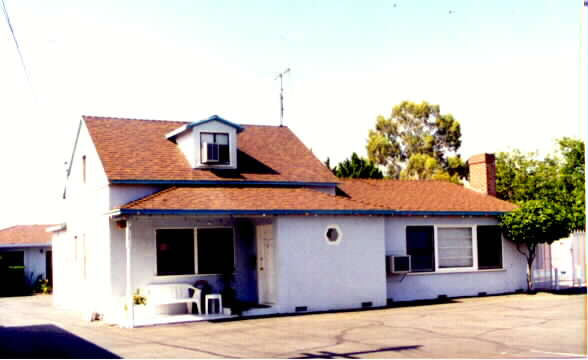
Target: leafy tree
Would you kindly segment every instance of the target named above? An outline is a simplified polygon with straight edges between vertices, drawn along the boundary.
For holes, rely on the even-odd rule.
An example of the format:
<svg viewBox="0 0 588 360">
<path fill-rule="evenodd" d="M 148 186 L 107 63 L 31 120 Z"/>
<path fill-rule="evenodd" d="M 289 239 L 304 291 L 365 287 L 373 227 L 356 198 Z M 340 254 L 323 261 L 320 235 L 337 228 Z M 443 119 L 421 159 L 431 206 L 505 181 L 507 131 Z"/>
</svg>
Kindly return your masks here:
<svg viewBox="0 0 588 360">
<path fill-rule="evenodd" d="M 344 178 L 361 178 L 382 179 L 383 175 L 381 171 L 371 162 L 365 159 L 361 158 L 354 152 L 352 154 L 350 159 L 346 159 L 342 162 L 336 166 L 332 170 L 337 177 Z"/>
<path fill-rule="evenodd" d="M 585 146 L 584 142 L 576 139 L 567 138 L 563 138 L 558 141 L 564 161 L 561 170 L 563 186 L 564 192 L 569 195 L 565 197 L 564 202 L 568 209 L 571 220 L 571 228 L 574 230 L 584 229 L 586 226 L 586 207 L 585 203 L 586 195 L 585 191 L 586 183 L 585 160 Z"/>
<path fill-rule="evenodd" d="M 505 236 L 514 242 L 518 251 L 526 258 L 528 267 L 527 280 L 529 291 L 533 289 L 532 276 L 532 267 L 536 254 L 537 245 L 541 243 L 546 243 L 550 244 L 555 241 L 568 235 L 570 226 L 570 219 L 565 213 L 559 204 L 545 200 L 530 200 L 525 202 L 517 209 L 502 216 L 500 220 L 500 226 Z"/>
<path fill-rule="evenodd" d="M 408 101 L 404 101 L 393 107 L 391 116 L 387 118 L 381 115 L 377 117 L 375 129 L 369 131 L 367 148 L 369 160 L 379 165 L 386 166 L 388 175 L 392 178 L 433 178 L 441 175 L 447 178 L 465 176 L 465 166 L 459 157 L 454 155 L 461 145 L 461 131 L 459 122 L 450 114 L 441 114 L 439 105 L 433 105 L 423 101 L 419 104 Z"/>
<path fill-rule="evenodd" d="M 331 167 L 330 160 L 330 159 L 328 156 L 327 158 L 324 162 L 324 164 L 327 168 L 328 169 L 334 174 L 335 174 L 336 165 L 335 167 Z"/>
<path fill-rule="evenodd" d="M 520 204 L 532 200 L 542 200 L 557 204 L 562 212 L 571 219 L 569 231 L 585 228 L 585 147 L 582 141 L 569 138 L 558 139 L 559 149 L 559 154 L 549 156 L 539 160 L 536 153 L 525 153 L 515 150 L 510 153 L 499 153 L 496 158 L 497 180 L 497 197 Z"/>
<path fill-rule="evenodd" d="M 520 207 L 516 210 L 501 217 L 501 226 L 506 237 L 515 242 L 518 250 L 526 257 L 528 268 L 528 289 L 532 290 L 532 266 L 535 256 L 537 245 L 541 243 L 551 243 L 568 235 L 571 231 L 585 228 L 585 148 L 582 140 L 563 138 L 558 141 L 560 155 L 551 155 L 542 160 L 537 158 L 537 153 L 524 154 L 517 150 L 510 153 L 499 153 L 496 160 L 497 174 L 497 197 L 517 203 Z"/>
</svg>

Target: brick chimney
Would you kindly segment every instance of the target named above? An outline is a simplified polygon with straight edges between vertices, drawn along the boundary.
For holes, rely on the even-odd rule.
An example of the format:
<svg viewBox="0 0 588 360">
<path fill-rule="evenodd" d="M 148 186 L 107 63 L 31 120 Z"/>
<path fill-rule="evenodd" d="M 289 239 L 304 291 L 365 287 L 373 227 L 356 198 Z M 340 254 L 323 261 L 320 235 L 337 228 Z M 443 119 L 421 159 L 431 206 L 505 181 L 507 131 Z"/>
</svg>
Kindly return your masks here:
<svg viewBox="0 0 588 360">
<path fill-rule="evenodd" d="M 468 159 L 469 173 L 470 180 L 469 181 L 470 188 L 483 194 L 494 196 L 496 196 L 496 171 L 495 158 L 494 154 L 483 153 L 481 154 L 474 155 Z"/>
</svg>

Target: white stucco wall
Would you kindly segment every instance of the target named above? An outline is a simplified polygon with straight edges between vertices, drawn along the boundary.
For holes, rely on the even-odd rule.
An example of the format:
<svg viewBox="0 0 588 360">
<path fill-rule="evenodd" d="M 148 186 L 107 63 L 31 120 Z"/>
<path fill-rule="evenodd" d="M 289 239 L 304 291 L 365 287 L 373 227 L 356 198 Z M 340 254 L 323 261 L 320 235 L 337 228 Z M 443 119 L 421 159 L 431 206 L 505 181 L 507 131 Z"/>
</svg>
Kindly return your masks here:
<svg viewBox="0 0 588 360">
<path fill-rule="evenodd" d="M 54 300 L 56 304 L 71 309 L 83 311 L 99 311 L 104 302 L 110 295 L 109 237 L 108 224 L 108 218 L 105 214 L 109 209 L 109 192 L 108 183 L 103 167 L 83 121 L 71 166 L 71 171 L 66 185 L 65 214 L 66 230 L 55 237 L 54 250 L 54 264 L 58 264 L 54 273 Z M 86 177 L 84 182 L 83 156 L 86 164 L 85 171 Z"/>
<path fill-rule="evenodd" d="M 386 297 L 384 219 L 376 217 L 330 216 L 304 217 L 286 216 L 276 218 L 274 230 L 276 265 L 276 300 L 279 312 L 288 313 L 295 312 L 296 307 L 306 306 L 309 311 L 319 311 L 337 309 L 360 308 L 364 302 L 371 302 L 373 307 L 386 305 Z M 342 241 L 337 245 L 328 244 L 323 236 L 327 226 L 332 224 L 338 225 L 343 233 Z"/>
<path fill-rule="evenodd" d="M 507 293 L 526 288 L 526 264 L 523 256 L 518 253 L 513 243 L 503 238 L 503 270 L 488 270 L 464 272 L 442 273 L 410 273 L 402 280 L 403 275 L 387 275 L 387 297 L 396 301 L 405 301 L 437 298 L 441 294 L 449 297 L 470 296 L 475 296 L 482 292 L 489 294 Z M 385 224 L 386 238 L 386 255 L 406 255 L 406 226 L 413 225 L 493 225 L 497 224 L 496 218 L 488 217 L 388 217 Z"/>
<path fill-rule="evenodd" d="M 163 190 L 163 187 L 151 185 L 125 185 L 118 184 L 114 185 L 110 185 L 109 190 L 109 209 L 114 209 L 118 208 L 123 205 L 136 200 L 152 194 L 157 192 Z"/>
</svg>

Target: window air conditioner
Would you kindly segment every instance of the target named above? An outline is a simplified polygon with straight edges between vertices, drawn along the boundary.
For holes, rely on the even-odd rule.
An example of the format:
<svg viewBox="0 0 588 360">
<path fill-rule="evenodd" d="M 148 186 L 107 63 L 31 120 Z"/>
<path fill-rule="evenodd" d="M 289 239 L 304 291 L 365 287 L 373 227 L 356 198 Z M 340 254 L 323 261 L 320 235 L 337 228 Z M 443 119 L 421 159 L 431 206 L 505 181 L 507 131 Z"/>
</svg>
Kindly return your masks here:
<svg viewBox="0 0 588 360">
<path fill-rule="evenodd" d="M 204 163 L 214 163 L 219 162 L 219 144 L 209 143 L 203 143 L 203 145 L 202 152 L 203 150 L 202 158 Z"/>
<path fill-rule="evenodd" d="M 387 256 L 386 258 L 387 272 L 391 274 L 402 274 L 407 273 L 411 271 L 411 258 L 409 254 L 405 256 Z"/>
</svg>

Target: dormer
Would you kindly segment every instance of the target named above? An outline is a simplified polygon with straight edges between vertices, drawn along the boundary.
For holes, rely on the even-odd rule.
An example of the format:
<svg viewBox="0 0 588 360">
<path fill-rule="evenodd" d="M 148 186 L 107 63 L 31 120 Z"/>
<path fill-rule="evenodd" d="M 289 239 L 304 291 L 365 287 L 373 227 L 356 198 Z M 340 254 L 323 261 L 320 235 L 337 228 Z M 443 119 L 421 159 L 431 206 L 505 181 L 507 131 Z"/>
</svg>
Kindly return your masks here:
<svg viewBox="0 0 588 360">
<path fill-rule="evenodd" d="M 226 120 L 217 115 L 213 115 L 207 119 L 187 124 L 165 135 L 167 139 L 176 143 L 190 164 L 192 168 L 213 169 L 237 169 L 237 134 L 245 129 L 239 125 Z"/>
</svg>

